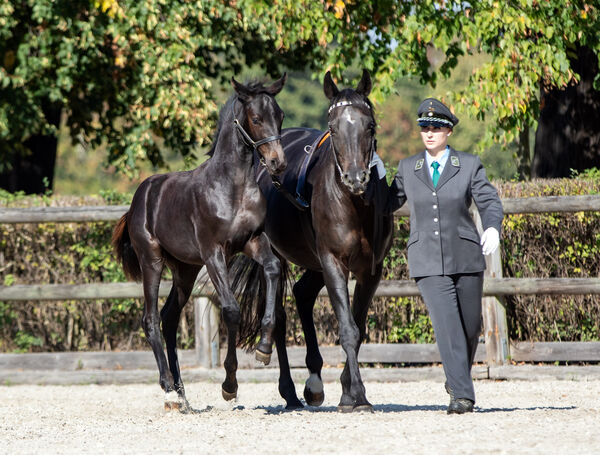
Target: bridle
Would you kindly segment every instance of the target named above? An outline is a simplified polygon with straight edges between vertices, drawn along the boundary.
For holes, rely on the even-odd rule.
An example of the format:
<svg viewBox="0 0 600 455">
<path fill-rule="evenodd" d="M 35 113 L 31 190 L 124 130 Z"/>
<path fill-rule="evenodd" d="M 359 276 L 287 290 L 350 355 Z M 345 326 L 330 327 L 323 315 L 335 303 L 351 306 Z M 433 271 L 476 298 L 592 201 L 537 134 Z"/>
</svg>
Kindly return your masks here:
<svg viewBox="0 0 600 455">
<path fill-rule="evenodd" d="M 357 102 L 353 102 L 348 100 L 343 100 L 331 105 L 328 110 L 328 116 L 335 108 L 356 105 L 362 105 L 366 107 L 371 111 L 371 106 L 364 101 Z M 374 134 L 371 139 L 371 143 L 367 165 L 367 178 L 370 178 L 370 172 L 371 164 L 376 147 L 376 140 Z M 329 126 L 329 130 L 331 139 L 331 147 L 337 169 L 344 184 L 343 173 L 337 157 L 337 153 L 335 149 L 333 137 L 331 134 L 331 126 Z"/>
<path fill-rule="evenodd" d="M 245 130 L 238 120 L 234 118 L 233 122 L 237 130 L 242 136 L 243 141 L 247 147 L 251 147 L 258 152 L 258 148 L 259 146 L 269 142 L 275 141 L 281 139 L 281 135 L 274 135 L 266 137 L 257 141 L 254 141 Z M 262 154 L 258 153 L 260 162 L 262 165 L 266 167 L 265 159 Z"/>
</svg>

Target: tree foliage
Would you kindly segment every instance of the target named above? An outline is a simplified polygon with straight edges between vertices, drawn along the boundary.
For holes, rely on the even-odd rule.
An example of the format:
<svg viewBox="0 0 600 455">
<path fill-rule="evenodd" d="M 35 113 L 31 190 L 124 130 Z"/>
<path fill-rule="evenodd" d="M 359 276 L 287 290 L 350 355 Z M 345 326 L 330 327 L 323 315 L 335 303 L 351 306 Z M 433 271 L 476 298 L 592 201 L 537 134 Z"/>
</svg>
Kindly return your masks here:
<svg viewBox="0 0 600 455">
<path fill-rule="evenodd" d="M 257 37 L 233 2 L 207 0 L 188 2 L 173 2 L 165 0 L 103 0 L 99 1 L 45 0 L 11 0 L 0 5 L 0 143 L 1 163 L 8 165 L 15 153 L 24 153 L 21 143 L 32 134 L 57 134 L 57 126 L 48 121 L 47 107 L 59 108 L 65 116 L 72 138 L 94 148 L 105 143 L 109 162 L 122 169 L 133 171 L 139 160 L 148 160 L 157 165 L 163 164 L 163 150 L 174 149 L 185 156 L 191 154 L 196 146 L 205 144 L 209 139 L 217 109 L 214 82 L 221 76 L 238 71 L 244 63 L 244 49 L 251 49 Z M 271 55 L 257 55 L 268 52 L 269 40 L 267 36 L 258 51 L 246 52 L 259 63 L 270 60 Z"/>
<path fill-rule="evenodd" d="M 535 126 L 540 110 L 540 87 L 563 88 L 579 80 L 569 60 L 578 44 L 600 54 L 600 11 L 597 3 L 590 0 L 475 0 L 468 2 L 444 0 L 378 0 L 369 2 L 353 0 L 209 0 L 178 2 L 163 0 L 7 0 L 0 5 L 0 163 L 7 164 L 15 153 L 24 153 L 24 141 L 33 134 L 56 134 L 57 125 L 49 120 L 49 112 L 59 110 L 67 120 L 72 138 L 93 148 L 105 144 L 109 162 L 122 169 L 132 171 L 142 159 L 161 166 L 165 150 L 172 149 L 185 156 L 191 156 L 196 147 L 209 141 L 217 110 L 216 86 L 248 64 L 259 68 L 274 77 L 284 70 L 309 68 L 318 79 L 329 69 L 338 79 L 354 66 L 370 69 L 374 78 L 374 100 L 380 102 L 393 92 L 399 79 L 409 75 L 433 86 L 451 75 L 463 55 L 485 55 L 462 89 L 447 93 L 444 99 L 454 109 L 471 118 L 491 120 L 483 145 L 521 143 L 521 160 L 527 160 L 529 129 Z M 431 61 L 432 50 L 442 57 L 438 62 Z"/>
<path fill-rule="evenodd" d="M 440 0 L 397 1 L 385 0 L 369 2 L 353 1 L 298 1 L 285 0 L 273 2 L 243 2 L 248 4 L 262 3 L 262 9 L 252 6 L 259 16 L 268 13 L 271 3 L 277 4 L 270 32 L 279 35 L 278 45 L 284 47 L 304 41 L 317 41 L 325 50 L 322 71 L 330 69 L 338 76 L 351 64 L 358 61 L 376 74 L 374 96 L 380 100 L 393 91 L 397 80 L 406 75 L 415 75 L 424 83 L 435 85 L 439 79 L 449 77 L 461 56 L 483 53 L 490 57 L 474 70 L 465 87 L 448 94 L 446 101 L 472 118 L 492 120 L 483 145 L 499 142 L 503 145 L 528 139 L 528 128 L 535 126 L 540 107 L 539 93 L 542 86 L 564 88 L 579 81 L 579 76 L 571 67 L 569 60 L 578 45 L 590 48 L 596 55 L 600 53 L 600 11 L 597 2 L 564 0 L 475 0 L 471 2 Z M 427 52 L 434 48 L 444 55 L 439 65 L 432 65 Z M 600 88 L 600 81 L 596 78 L 596 89 Z"/>
</svg>

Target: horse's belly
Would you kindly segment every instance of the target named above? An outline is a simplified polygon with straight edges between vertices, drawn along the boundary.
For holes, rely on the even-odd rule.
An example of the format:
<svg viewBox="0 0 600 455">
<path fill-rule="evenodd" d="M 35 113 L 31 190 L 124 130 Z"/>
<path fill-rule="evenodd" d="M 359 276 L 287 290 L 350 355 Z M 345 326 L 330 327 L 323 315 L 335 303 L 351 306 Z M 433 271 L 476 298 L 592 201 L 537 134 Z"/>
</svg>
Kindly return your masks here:
<svg viewBox="0 0 600 455">
<path fill-rule="evenodd" d="M 306 234 L 302 228 L 302 221 L 297 214 L 289 214 L 286 216 L 267 217 L 265 224 L 265 230 L 273 248 L 288 261 L 305 268 L 317 271 L 321 271 L 321 266 L 319 258 L 314 253 L 315 248 L 310 239 L 306 239 Z"/>
</svg>

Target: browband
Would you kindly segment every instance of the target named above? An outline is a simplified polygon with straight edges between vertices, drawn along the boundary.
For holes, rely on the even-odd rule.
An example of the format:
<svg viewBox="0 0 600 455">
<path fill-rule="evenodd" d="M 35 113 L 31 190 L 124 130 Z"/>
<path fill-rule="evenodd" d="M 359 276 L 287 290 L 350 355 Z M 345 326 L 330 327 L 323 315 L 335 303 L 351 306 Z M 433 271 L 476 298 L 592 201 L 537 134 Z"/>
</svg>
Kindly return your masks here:
<svg viewBox="0 0 600 455">
<path fill-rule="evenodd" d="M 343 100 L 331 105 L 329 108 L 328 113 L 329 115 L 334 108 L 346 106 L 356 104 L 358 104 L 348 100 Z M 362 100 L 359 104 L 366 106 L 369 110 L 370 108 L 369 104 L 363 101 Z"/>
</svg>

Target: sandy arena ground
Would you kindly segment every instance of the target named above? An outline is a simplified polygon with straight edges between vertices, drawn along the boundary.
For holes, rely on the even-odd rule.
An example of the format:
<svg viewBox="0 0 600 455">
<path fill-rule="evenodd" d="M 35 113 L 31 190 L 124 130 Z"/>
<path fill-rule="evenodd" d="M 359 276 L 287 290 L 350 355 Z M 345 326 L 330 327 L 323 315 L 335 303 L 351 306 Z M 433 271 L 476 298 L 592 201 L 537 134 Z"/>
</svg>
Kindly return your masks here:
<svg viewBox="0 0 600 455">
<path fill-rule="evenodd" d="M 595 454 L 600 453 L 600 380 L 574 381 L 548 379 L 540 381 L 476 381 L 478 400 L 474 414 L 458 416 L 445 414 L 448 398 L 441 383 L 429 381 L 398 383 L 366 382 L 367 396 L 374 406 L 375 413 L 342 414 L 335 411 L 342 390 L 338 382 L 325 383 L 326 399 L 322 407 L 289 412 L 285 411 L 275 383 L 240 383 L 238 401 L 232 404 L 222 401 L 219 383 L 199 382 L 187 384 L 187 395 L 194 412 L 186 415 L 162 410 L 163 393 L 157 384 L 43 386 L 21 385 L 0 387 L 0 453 L 12 454 L 85 453 L 134 453 L 287 454 L 386 454 L 400 451 L 405 454 L 475 453 L 480 454 Z M 298 393 L 301 397 L 303 385 L 297 384 Z"/>
</svg>

